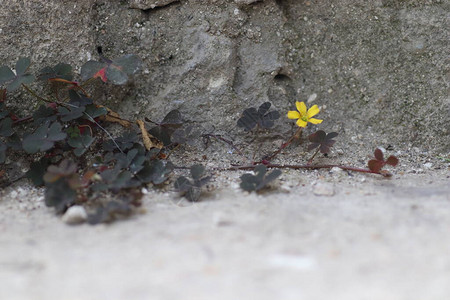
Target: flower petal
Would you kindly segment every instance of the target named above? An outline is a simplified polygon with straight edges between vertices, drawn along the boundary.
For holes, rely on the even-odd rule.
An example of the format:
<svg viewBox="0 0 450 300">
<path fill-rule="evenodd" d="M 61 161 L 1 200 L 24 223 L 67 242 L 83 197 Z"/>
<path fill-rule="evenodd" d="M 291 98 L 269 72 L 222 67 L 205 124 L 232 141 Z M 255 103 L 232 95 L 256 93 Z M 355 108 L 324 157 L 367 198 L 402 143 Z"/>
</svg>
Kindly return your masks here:
<svg viewBox="0 0 450 300">
<path fill-rule="evenodd" d="M 302 119 L 298 119 L 296 123 L 299 127 L 305 127 L 307 126 L 307 122 L 303 121 Z"/>
<path fill-rule="evenodd" d="M 320 112 L 320 110 L 318 106 L 317 105 L 313 105 L 308 111 L 307 113 L 307 117 L 310 118 L 314 116 Z"/>
<path fill-rule="evenodd" d="M 289 111 L 287 115 L 288 118 L 291 119 L 299 119 L 300 117 L 300 116 L 299 112 L 295 111 Z"/>
<path fill-rule="evenodd" d="M 323 122 L 323 120 L 312 118 L 307 120 L 309 121 L 308 122 L 312 123 L 313 124 L 319 124 Z"/>
<path fill-rule="evenodd" d="M 307 112 L 307 110 L 306 106 L 304 102 L 300 102 L 296 101 L 296 107 L 299 112 L 300 112 L 301 116 L 306 116 Z"/>
</svg>

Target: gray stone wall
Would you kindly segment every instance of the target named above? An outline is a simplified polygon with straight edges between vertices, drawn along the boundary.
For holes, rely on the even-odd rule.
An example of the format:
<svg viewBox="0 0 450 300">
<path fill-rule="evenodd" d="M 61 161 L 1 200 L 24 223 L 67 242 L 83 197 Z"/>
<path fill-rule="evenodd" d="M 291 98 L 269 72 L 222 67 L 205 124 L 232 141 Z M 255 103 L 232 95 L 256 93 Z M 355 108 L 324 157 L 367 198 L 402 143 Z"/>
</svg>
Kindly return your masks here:
<svg viewBox="0 0 450 300">
<path fill-rule="evenodd" d="M 62 1 L 3 0 L 0 12 L 0 64 L 12 65 L 19 56 L 32 56 L 34 70 L 61 62 L 71 63 L 77 70 L 87 59 L 97 59 L 97 48 L 101 47 L 107 57 L 118 57 L 125 53 L 135 53 L 143 59 L 145 66 L 143 73 L 127 86 L 102 88 L 100 81 L 92 92 L 102 103 L 114 108 L 127 117 L 147 116 L 156 120 L 170 110 L 178 107 L 189 119 L 204 122 L 226 132 L 232 131 L 243 108 L 270 100 L 282 113 L 292 108 L 297 99 L 322 106 L 320 117 L 325 119 L 320 128 L 338 130 L 349 144 L 367 141 L 377 146 L 391 144 L 404 149 L 414 146 L 438 153 L 450 152 L 450 102 L 449 89 L 450 75 L 449 52 L 450 5 L 448 1 L 430 0 L 373 0 L 280 0 L 246 1 L 202 0 Z M 286 132 L 292 122 L 281 118 L 276 130 Z M 20 94 L 14 94 L 16 102 L 35 101 Z"/>
</svg>

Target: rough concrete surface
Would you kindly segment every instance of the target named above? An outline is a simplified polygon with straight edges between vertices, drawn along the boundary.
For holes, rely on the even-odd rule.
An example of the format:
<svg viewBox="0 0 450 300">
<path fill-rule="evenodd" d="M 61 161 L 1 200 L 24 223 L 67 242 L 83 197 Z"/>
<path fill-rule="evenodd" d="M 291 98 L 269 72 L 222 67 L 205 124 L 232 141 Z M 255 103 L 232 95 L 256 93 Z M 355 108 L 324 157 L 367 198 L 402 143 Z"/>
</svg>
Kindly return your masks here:
<svg viewBox="0 0 450 300">
<path fill-rule="evenodd" d="M 232 173 L 220 190 L 206 195 L 203 202 L 191 203 L 182 200 L 174 193 L 149 192 L 144 199 L 144 212 L 126 220 L 108 225 L 93 226 L 85 225 L 71 226 L 65 224 L 43 205 L 43 193 L 21 183 L 3 192 L 0 202 L 0 299 L 62 300 L 67 299 L 253 299 L 420 300 L 447 300 L 450 293 L 450 238 L 448 231 L 450 224 L 450 192 L 448 171 L 396 176 L 392 179 L 363 175 L 331 174 L 327 172 L 311 172 L 308 176 L 286 171 L 276 190 L 259 195 L 242 193 L 237 186 L 237 175 Z M 318 184 L 329 186 L 334 192 L 333 196 L 314 195 Z"/>
<path fill-rule="evenodd" d="M 322 124 L 307 129 L 305 135 L 317 128 L 339 132 L 339 138 L 328 158 L 318 157 L 318 162 L 364 166 L 375 147 L 382 146 L 401 160 L 391 179 L 337 171 L 286 171 L 270 190 L 260 195 L 243 193 L 239 188 L 239 172 L 214 174 L 214 190 L 206 194 L 201 203 L 187 203 L 171 191 L 150 191 L 143 199 L 142 213 L 107 226 L 68 225 L 43 204 L 43 192 L 20 181 L 0 192 L 0 299 L 241 299 L 448 300 L 450 293 L 450 186 L 448 157 L 450 149 L 449 45 L 450 3 L 443 0 L 332 0 L 282 0 L 78 1 L 3 0 L 0 12 L 0 64 L 12 66 L 19 56 L 30 56 L 34 62 L 33 71 L 62 62 L 71 63 L 77 71 L 88 59 L 98 59 L 98 46 L 107 57 L 115 58 L 129 52 L 140 55 L 145 69 L 129 85 L 116 87 L 98 82 L 90 89 L 96 101 L 114 109 L 127 118 L 147 117 L 158 121 L 171 109 L 179 108 L 185 117 L 224 134 L 244 146 L 245 155 L 251 156 L 253 136 L 243 134 L 235 125 L 243 109 L 269 101 L 284 115 L 298 99 L 320 105 Z M 208 149 L 181 147 L 173 158 L 178 163 L 202 162 L 209 168 L 241 161 L 226 144 L 214 143 Z M 292 122 L 282 117 L 266 139 L 262 139 L 258 155 L 277 148 L 289 135 Z M 9 96 L 7 106 L 17 105 L 25 116 L 38 103 L 21 91 Z M 278 163 L 302 163 L 309 154 L 290 147 L 280 155 Z"/>
</svg>

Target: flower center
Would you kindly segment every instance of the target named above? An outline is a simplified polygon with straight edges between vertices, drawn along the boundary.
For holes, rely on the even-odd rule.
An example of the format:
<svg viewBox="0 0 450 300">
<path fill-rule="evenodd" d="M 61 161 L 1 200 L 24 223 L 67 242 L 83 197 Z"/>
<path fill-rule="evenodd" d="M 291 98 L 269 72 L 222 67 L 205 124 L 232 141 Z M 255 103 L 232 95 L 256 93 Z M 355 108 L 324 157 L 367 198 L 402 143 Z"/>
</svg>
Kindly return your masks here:
<svg viewBox="0 0 450 300">
<path fill-rule="evenodd" d="M 302 116 L 301 119 L 302 121 L 307 122 L 308 122 L 308 120 L 307 116 Z"/>
</svg>

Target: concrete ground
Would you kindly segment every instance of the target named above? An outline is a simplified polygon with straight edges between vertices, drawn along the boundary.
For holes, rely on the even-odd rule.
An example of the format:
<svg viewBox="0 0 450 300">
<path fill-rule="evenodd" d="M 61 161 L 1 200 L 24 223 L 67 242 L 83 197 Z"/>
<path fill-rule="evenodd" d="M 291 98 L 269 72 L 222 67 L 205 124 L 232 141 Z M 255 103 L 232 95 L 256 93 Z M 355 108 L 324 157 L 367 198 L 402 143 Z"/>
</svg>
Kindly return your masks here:
<svg viewBox="0 0 450 300">
<path fill-rule="evenodd" d="M 237 188 L 238 181 L 205 196 L 203 202 L 191 203 L 179 199 L 175 193 L 151 192 L 143 200 L 145 212 L 109 225 L 92 226 L 88 225 L 71 226 L 64 223 L 43 202 L 42 192 L 20 183 L 3 191 L 0 203 L 0 299 L 18 300 L 163 299 L 249 299 L 420 300 L 449 300 L 450 291 L 450 181 L 447 169 L 415 174 L 396 175 L 391 179 L 356 174 L 340 179 L 326 172 L 313 172 L 310 180 L 296 179 L 294 172 L 287 172 L 288 181 L 278 181 L 278 188 L 260 195 L 244 193 Z M 325 192 L 316 188 L 325 184 Z"/>
</svg>

